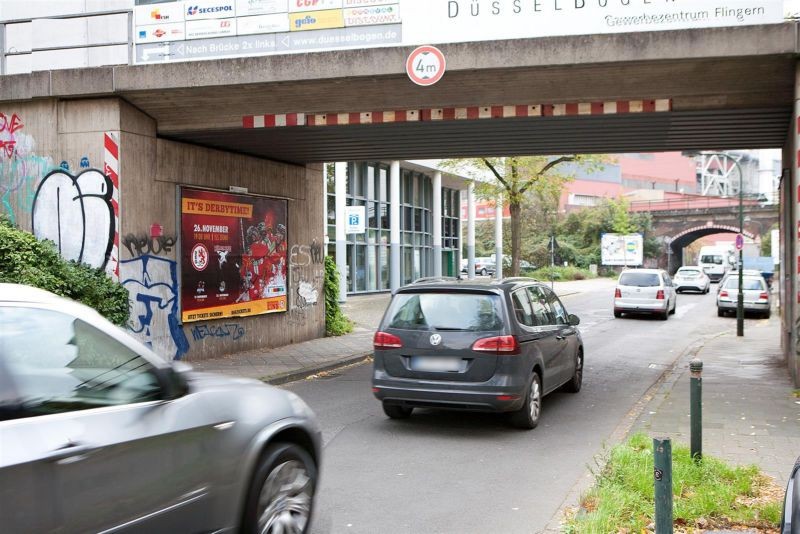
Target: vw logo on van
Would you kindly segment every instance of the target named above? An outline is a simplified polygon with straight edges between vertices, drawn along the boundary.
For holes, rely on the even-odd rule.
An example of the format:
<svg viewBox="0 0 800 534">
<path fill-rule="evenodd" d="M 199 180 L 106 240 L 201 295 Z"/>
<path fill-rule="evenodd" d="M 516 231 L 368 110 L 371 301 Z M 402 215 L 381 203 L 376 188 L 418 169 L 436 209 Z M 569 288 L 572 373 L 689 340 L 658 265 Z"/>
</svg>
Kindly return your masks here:
<svg viewBox="0 0 800 534">
<path fill-rule="evenodd" d="M 437 334 L 433 334 L 432 336 L 431 334 L 430 341 L 431 345 L 436 346 L 440 344 L 442 340 L 441 335 Z"/>
</svg>

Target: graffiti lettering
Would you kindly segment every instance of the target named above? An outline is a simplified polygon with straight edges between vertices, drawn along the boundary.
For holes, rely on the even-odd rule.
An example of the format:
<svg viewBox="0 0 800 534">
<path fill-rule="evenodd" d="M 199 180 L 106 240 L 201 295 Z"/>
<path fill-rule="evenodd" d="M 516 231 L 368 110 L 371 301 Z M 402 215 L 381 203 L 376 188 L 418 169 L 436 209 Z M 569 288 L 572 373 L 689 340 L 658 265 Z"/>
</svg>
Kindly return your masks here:
<svg viewBox="0 0 800 534">
<path fill-rule="evenodd" d="M 289 311 L 289 323 L 295 325 L 301 325 L 306 323 L 313 307 L 318 303 L 323 280 L 323 273 L 321 265 L 323 261 L 322 248 L 318 243 L 317 239 L 313 239 L 311 245 L 295 245 L 290 249 L 289 260 L 290 279 L 291 281 Z"/>
<path fill-rule="evenodd" d="M 13 114 L 10 119 L 4 114 L 0 113 L 0 159 L 0 201 L 3 207 L 3 211 L 8 215 L 12 222 L 16 224 L 16 212 L 27 213 L 31 211 L 36 181 L 52 168 L 52 159 L 35 155 L 35 143 L 34 138 L 19 131 L 24 127 L 19 115 Z"/>
<path fill-rule="evenodd" d="M 178 295 L 177 262 L 154 256 L 144 255 L 139 258 L 121 261 L 121 283 L 128 290 L 131 312 L 128 327 L 143 342 L 159 353 L 173 359 L 180 359 L 189 349 L 189 343 L 179 322 L 178 315 Z"/>
<path fill-rule="evenodd" d="M 311 245 L 295 245 L 291 247 L 289 260 L 290 262 L 290 266 L 294 266 L 298 267 L 312 265 L 320 265 L 323 263 L 322 248 L 318 243 L 316 239 L 313 239 Z"/>
<path fill-rule="evenodd" d="M 0 112 L 0 132 L 4 131 L 12 134 L 19 130 L 23 128 L 23 124 L 21 119 L 16 113 L 12 114 L 11 119 L 10 119 L 4 114 Z"/>
<path fill-rule="evenodd" d="M 171 252 L 177 241 L 175 237 L 157 236 L 149 237 L 142 233 L 137 236 L 133 234 L 128 234 L 122 238 L 122 243 L 133 258 L 148 254 L 159 255 Z"/>
<path fill-rule="evenodd" d="M 38 239 L 49 239 L 55 243 L 62 257 L 85 263 L 94 267 L 104 267 L 108 261 L 114 243 L 115 227 L 115 220 L 112 202 L 112 181 L 98 169 L 88 169 L 75 176 L 64 170 L 52 171 L 45 176 L 36 191 L 33 203 L 32 224 L 34 233 Z"/>
<path fill-rule="evenodd" d="M 235 323 L 228 323 L 230 324 L 218 325 L 200 325 L 192 327 L 192 336 L 195 341 L 200 341 L 208 337 L 223 338 L 229 337 L 234 341 L 242 338 L 245 334 L 245 328 Z"/>
</svg>

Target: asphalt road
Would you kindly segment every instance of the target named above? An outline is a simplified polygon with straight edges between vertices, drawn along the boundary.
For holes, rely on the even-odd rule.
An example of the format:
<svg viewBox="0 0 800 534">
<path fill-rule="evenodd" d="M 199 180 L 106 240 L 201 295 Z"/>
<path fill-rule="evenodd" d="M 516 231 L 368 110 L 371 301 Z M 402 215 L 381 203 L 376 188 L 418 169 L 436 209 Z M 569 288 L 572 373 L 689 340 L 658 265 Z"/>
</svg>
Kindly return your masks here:
<svg viewBox="0 0 800 534">
<path fill-rule="evenodd" d="M 612 318 L 613 281 L 588 282 L 582 292 L 563 298 L 568 311 L 581 317 L 586 360 L 583 389 L 578 395 L 558 392 L 545 398 L 540 426 L 531 432 L 511 429 L 500 415 L 416 410 L 409 420 L 396 421 L 386 418 L 370 390 L 370 365 L 362 365 L 325 377 L 286 386 L 304 398 L 317 413 L 323 429 L 325 449 L 314 527 L 314 533 L 540 533 L 558 510 L 574 485 L 587 476 L 587 467 L 634 405 L 683 350 L 701 338 L 731 328 L 736 320 L 717 318 L 714 301 L 715 284 L 708 295 L 679 294 L 677 313 L 666 322 L 649 318 Z"/>
</svg>

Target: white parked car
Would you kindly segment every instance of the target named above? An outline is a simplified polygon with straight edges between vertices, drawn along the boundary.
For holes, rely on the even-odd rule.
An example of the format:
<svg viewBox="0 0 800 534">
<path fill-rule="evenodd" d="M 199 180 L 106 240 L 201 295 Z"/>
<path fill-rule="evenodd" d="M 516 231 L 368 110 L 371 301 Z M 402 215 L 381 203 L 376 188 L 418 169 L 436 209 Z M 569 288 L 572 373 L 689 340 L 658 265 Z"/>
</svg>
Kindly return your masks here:
<svg viewBox="0 0 800 534">
<path fill-rule="evenodd" d="M 673 283 L 666 271 L 659 269 L 630 269 L 622 272 L 620 276 L 615 290 L 614 307 L 614 316 L 618 318 L 624 313 L 654 314 L 667 321 L 669 315 L 675 313 L 677 301 L 676 291 Z"/>
<path fill-rule="evenodd" d="M 771 295 L 764 278 L 760 274 L 752 275 L 743 273 L 743 311 L 756 313 L 765 318 L 769 318 L 771 311 Z M 722 317 L 730 312 L 736 313 L 738 304 L 739 286 L 738 276 L 728 276 L 721 286 L 717 299 L 718 316 Z"/>
<path fill-rule="evenodd" d="M 692 266 L 680 267 L 673 278 L 676 292 L 679 293 L 686 290 L 697 291 L 704 294 L 709 292 L 711 282 L 709 277 L 703 271 L 700 267 Z"/>
</svg>

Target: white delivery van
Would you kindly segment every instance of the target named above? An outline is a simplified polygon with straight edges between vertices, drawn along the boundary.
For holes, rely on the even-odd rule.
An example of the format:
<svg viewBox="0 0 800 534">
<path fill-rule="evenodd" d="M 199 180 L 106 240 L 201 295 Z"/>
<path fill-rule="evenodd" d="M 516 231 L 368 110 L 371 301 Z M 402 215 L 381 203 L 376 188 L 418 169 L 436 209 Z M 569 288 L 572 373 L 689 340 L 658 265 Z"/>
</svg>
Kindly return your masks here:
<svg viewBox="0 0 800 534">
<path fill-rule="evenodd" d="M 698 261 L 698 265 L 707 275 L 712 281 L 717 282 L 730 270 L 729 251 L 726 247 L 712 246 L 703 246 L 700 250 Z"/>
</svg>

